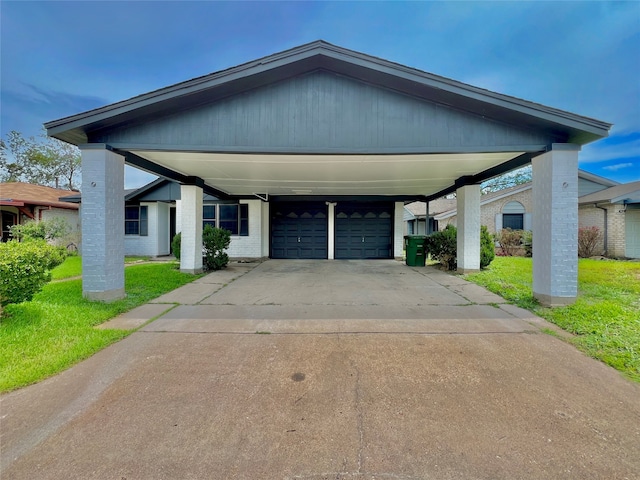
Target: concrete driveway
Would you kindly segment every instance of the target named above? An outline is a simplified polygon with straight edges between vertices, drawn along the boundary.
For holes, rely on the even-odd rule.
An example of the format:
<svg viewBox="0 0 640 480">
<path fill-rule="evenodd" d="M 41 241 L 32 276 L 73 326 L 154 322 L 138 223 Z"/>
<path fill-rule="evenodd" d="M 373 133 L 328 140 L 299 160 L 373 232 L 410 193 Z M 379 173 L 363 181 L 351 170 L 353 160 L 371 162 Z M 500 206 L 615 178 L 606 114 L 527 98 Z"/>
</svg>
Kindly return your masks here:
<svg viewBox="0 0 640 480">
<path fill-rule="evenodd" d="M 431 268 L 411 268 L 394 261 L 271 261 L 256 265 L 235 264 L 223 272 L 216 272 L 111 322 L 107 327 L 133 326 L 160 315 L 137 332 L 56 377 L 0 397 L 2 479 L 521 479 L 640 479 L 640 386 L 623 379 L 617 372 L 581 354 L 565 342 L 540 331 L 549 325 L 474 285 Z"/>
</svg>

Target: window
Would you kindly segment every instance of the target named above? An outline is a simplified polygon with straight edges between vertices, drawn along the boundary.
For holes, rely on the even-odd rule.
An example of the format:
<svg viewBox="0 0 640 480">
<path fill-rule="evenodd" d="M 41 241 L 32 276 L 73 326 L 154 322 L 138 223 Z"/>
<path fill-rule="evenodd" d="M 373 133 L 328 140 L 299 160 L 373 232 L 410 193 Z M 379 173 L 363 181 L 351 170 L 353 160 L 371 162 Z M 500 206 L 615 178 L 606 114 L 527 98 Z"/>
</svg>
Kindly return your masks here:
<svg viewBox="0 0 640 480">
<path fill-rule="evenodd" d="M 125 235 L 131 235 L 148 236 L 148 206 L 125 206 Z"/>
<path fill-rule="evenodd" d="M 210 225 L 228 230 L 230 231 L 232 235 L 248 236 L 248 204 L 219 204 L 217 205 L 203 205 L 203 226 Z"/>
<path fill-rule="evenodd" d="M 503 228 L 509 228 L 513 230 L 523 230 L 524 226 L 523 214 L 503 214 Z"/>
<path fill-rule="evenodd" d="M 203 229 L 205 225 L 210 225 L 216 227 L 216 205 L 203 205 Z"/>
<path fill-rule="evenodd" d="M 524 219 L 525 209 L 523 205 L 519 202 L 515 201 L 511 201 L 504 206 L 502 210 L 502 228 L 509 228 L 513 230 L 524 230 Z"/>
</svg>

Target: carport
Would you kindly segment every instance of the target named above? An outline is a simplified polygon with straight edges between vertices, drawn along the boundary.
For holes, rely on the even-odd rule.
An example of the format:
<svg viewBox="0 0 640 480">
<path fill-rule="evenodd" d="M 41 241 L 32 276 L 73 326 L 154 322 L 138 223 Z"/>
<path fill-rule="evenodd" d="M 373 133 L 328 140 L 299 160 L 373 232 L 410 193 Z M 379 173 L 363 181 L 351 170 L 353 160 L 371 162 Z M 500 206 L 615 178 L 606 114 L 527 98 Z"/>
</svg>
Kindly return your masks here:
<svg viewBox="0 0 640 480">
<path fill-rule="evenodd" d="M 88 298 L 110 300 L 124 296 L 123 183 L 125 162 L 181 184 L 182 271 L 195 272 L 202 270 L 201 239 L 203 220 L 203 192 L 225 201 L 246 204 L 247 218 L 236 218 L 237 224 L 247 223 L 246 236 L 237 238 L 248 258 L 399 258 L 402 253 L 402 207 L 405 201 L 420 199 L 428 201 L 456 192 L 458 207 L 458 268 L 462 273 L 479 269 L 480 205 L 480 182 L 529 163 L 533 163 L 534 294 L 545 304 L 571 303 L 577 293 L 577 169 L 580 146 L 608 135 L 610 124 L 486 90 L 319 41 L 46 124 L 48 135 L 78 145 L 82 151 L 83 292 Z"/>
</svg>

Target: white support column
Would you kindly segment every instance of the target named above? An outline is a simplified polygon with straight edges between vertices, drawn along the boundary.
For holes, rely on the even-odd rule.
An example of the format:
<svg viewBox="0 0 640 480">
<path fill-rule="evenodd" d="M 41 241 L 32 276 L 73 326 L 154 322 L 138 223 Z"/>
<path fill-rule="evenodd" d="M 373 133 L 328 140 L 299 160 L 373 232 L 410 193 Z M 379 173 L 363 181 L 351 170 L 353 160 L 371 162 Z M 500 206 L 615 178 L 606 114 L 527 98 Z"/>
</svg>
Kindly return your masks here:
<svg viewBox="0 0 640 480">
<path fill-rule="evenodd" d="M 82 166 L 82 274 L 83 296 L 91 300 L 112 301 L 125 297 L 124 280 L 124 157 L 109 150 L 106 144 L 88 144 L 81 146 Z"/>
<path fill-rule="evenodd" d="M 480 225 L 481 221 L 480 210 L 480 185 L 469 185 L 458 188 L 456 192 L 457 200 L 457 269 L 458 273 L 468 273 L 480 270 L 480 233 L 481 229 Z"/>
<path fill-rule="evenodd" d="M 327 202 L 328 210 L 328 259 L 335 259 L 335 210 L 336 202 Z"/>
<path fill-rule="evenodd" d="M 393 236 L 394 237 L 390 239 L 392 244 L 394 260 L 403 261 L 404 241 L 404 202 L 400 201 L 401 202 L 394 202 Z"/>
<path fill-rule="evenodd" d="M 577 201 L 578 189 L 578 153 L 581 147 L 571 144 L 553 144 L 551 151 L 532 159 L 533 183 L 532 191 L 534 208 L 532 229 L 533 235 L 533 294 L 542 304 L 550 306 L 566 305 L 574 302 L 577 295 L 577 272 L 578 260 L 577 251 L 578 205 Z"/>
<path fill-rule="evenodd" d="M 429 202 L 427 201 L 425 205 L 425 235 L 430 235 L 428 234 L 433 233 L 429 231 L 430 220 L 429 219 L 430 216 L 429 213 Z M 419 224 L 419 221 L 416 222 Z"/>
<path fill-rule="evenodd" d="M 180 268 L 181 272 L 196 274 L 203 272 L 202 232 L 203 226 L 203 188 L 193 185 L 181 185 L 181 249 Z"/>
</svg>

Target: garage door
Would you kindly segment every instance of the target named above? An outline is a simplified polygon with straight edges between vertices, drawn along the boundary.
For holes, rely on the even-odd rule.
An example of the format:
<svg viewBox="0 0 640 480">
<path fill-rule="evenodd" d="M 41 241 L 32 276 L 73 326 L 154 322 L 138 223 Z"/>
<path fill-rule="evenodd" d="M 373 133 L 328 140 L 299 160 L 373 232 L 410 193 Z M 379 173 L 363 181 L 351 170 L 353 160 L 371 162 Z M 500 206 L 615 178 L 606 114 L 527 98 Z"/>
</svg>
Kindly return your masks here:
<svg viewBox="0 0 640 480">
<path fill-rule="evenodd" d="M 631 258 L 640 258 L 640 209 L 628 209 L 625 214 L 625 227 L 626 243 L 625 256 Z"/>
<path fill-rule="evenodd" d="M 381 203 L 339 203 L 335 210 L 335 259 L 385 259 L 392 258 L 392 252 L 393 204 Z"/>
<path fill-rule="evenodd" d="M 280 259 L 328 259 L 328 230 L 327 205 L 323 202 L 289 203 L 274 203 L 270 205 L 271 217 L 271 258 Z"/>
</svg>

